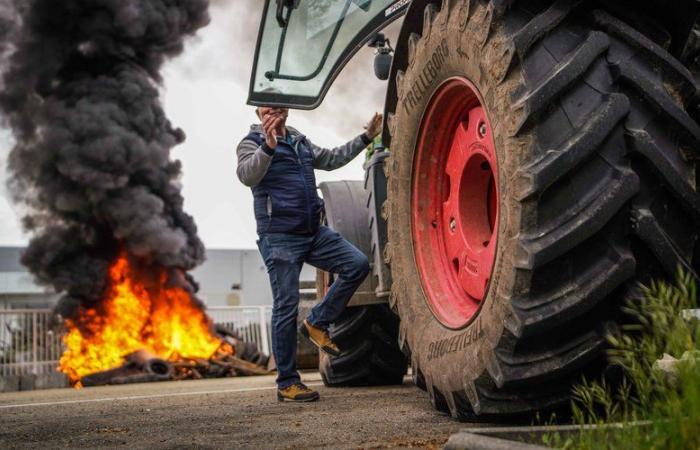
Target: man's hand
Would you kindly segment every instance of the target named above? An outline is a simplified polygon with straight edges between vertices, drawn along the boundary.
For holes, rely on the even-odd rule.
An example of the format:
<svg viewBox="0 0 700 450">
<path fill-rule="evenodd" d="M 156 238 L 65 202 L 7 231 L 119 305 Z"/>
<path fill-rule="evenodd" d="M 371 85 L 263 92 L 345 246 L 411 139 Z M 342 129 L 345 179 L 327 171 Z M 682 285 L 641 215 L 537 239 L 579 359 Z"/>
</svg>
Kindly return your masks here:
<svg viewBox="0 0 700 450">
<path fill-rule="evenodd" d="M 381 114 L 377 113 L 376 112 L 365 128 L 366 129 L 365 134 L 369 139 L 369 140 L 373 140 L 376 136 L 380 134 L 382 127 L 382 122 L 383 118 Z"/>
<path fill-rule="evenodd" d="M 262 126 L 265 133 L 265 139 L 267 146 L 271 149 L 275 149 L 277 145 L 277 140 L 276 135 L 281 125 L 285 119 L 279 114 L 273 111 L 264 115 L 262 119 Z"/>
</svg>

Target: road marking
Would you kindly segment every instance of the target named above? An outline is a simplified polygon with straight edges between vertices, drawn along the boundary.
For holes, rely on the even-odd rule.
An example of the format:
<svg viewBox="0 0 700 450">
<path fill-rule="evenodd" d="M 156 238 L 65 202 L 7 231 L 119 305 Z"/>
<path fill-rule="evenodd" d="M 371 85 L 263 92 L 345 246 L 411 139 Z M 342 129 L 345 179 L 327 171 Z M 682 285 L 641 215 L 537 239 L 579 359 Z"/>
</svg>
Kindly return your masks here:
<svg viewBox="0 0 700 450">
<path fill-rule="evenodd" d="M 215 390 L 191 392 L 182 392 L 161 394 L 129 396 L 121 397 L 114 397 L 91 399 L 68 400 L 49 402 L 39 402 L 19 404 L 0 405 L 0 409 L 21 408 L 37 406 L 49 406 L 86 403 L 104 402 L 149 399 L 186 396 L 217 394 L 249 392 L 271 390 L 277 389 L 275 386 L 267 386 L 265 387 L 243 388 L 233 389 Z M 313 383 L 304 383 L 308 386 L 316 387 L 324 385 L 320 381 Z"/>
</svg>

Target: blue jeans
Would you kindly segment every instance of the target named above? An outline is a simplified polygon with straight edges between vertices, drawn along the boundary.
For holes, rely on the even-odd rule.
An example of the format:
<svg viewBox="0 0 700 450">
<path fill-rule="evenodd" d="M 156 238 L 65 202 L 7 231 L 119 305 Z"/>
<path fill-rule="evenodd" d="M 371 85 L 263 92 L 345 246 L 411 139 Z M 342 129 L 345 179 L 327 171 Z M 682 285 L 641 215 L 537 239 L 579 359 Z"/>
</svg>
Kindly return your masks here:
<svg viewBox="0 0 700 450">
<path fill-rule="evenodd" d="M 272 348 L 278 371 L 277 384 L 280 390 L 300 381 L 296 366 L 297 334 L 297 321 L 299 298 L 299 277 L 304 262 L 338 276 L 321 302 L 313 308 L 308 319 L 311 324 L 322 329 L 327 329 L 331 323 L 340 316 L 353 294 L 369 273 L 370 269 L 368 259 L 362 252 L 330 228 L 323 226 L 313 235 L 301 235 L 277 233 L 262 234 L 257 242 L 269 274 L 273 295 L 272 330 Z"/>
</svg>

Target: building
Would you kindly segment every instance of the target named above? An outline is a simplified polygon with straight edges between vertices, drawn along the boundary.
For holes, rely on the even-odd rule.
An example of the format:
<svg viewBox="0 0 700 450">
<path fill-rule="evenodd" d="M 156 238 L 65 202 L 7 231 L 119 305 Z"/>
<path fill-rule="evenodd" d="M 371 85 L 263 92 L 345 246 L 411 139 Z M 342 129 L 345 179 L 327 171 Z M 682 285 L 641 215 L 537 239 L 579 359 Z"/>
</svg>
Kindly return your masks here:
<svg viewBox="0 0 700 450">
<path fill-rule="evenodd" d="M 272 295 L 266 270 L 258 250 L 236 249 L 208 249 L 206 261 L 192 272 L 200 287 L 198 295 L 208 306 L 245 306 L 272 305 Z M 37 285 L 32 276 L 20 263 L 23 247 L 0 247 L 0 309 L 41 308 L 53 307 L 60 296 L 49 289 Z M 312 280 L 316 277 L 314 269 L 305 265 L 302 271 L 302 280 Z"/>
<path fill-rule="evenodd" d="M 23 248 L 17 247 L 0 247 L 0 310 L 5 309 L 26 309 L 47 308 L 53 306 L 60 297 L 50 289 L 40 286 L 35 283 L 32 275 L 21 265 L 20 260 Z"/>
</svg>

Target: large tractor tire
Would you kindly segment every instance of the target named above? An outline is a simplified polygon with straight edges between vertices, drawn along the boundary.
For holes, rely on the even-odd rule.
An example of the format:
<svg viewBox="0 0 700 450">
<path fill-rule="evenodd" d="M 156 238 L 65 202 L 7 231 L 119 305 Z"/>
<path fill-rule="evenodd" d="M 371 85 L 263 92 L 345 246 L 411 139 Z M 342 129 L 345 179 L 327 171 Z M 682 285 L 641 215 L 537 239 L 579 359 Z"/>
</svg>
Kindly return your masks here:
<svg viewBox="0 0 700 450">
<path fill-rule="evenodd" d="M 624 319 L 619 308 L 639 282 L 672 276 L 678 264 L 696 270 L 700 202 L 695 175 L 700 145 L 700 128 L 689 114 L 698 101 L 698 88 L 692 74 L 668 52 L 670 34 L 634 10 L 635 2 L 605 2 L 505 0 L 444 0 L 441 5 L 427 4 L 421 35 L 413 34 L 408 41 L 408 65 L 397 74 L 398 106 L 389 120 L 393 151 L 388 165 L 388 197 L 386 208 L 389 242 L 386 252 L 393 276 L 391 303 L 400 316 L 400 343 L 408 354 L 417 380 L 425 385 L 435 407 L 460 419 L 526 414 L 568 404 L 572 385 L 585 375 L 596 376 L 605 366 L 606 334 Z"/>
<path fill-rule="evenodd" d="M 399 320 L 383 299 L 377 298 L 375 293 L 376 281 L 368 278 L 358 290 L 341 317 L 332 324 L 329 330 L 330 337 L 338 344 L 342 351 L 340 356 L 334 357 L 321 352 L 319 358 L 319 370 L 325 385 L 334 387 L 401 384 L 407 369 L 407 359 L 398 345 Z M 371 239 L 367 206 L 367 195 L 361 181 L 342 181 L 331 183 L 322 183 L 321 188 L 326 206 L 327 224 L 342 235 L 366 254 L 370 254 Z M 317 272 L 317 290 L 319 299 L 322 299 L 333 280 L 330 274 L 321 271 Z"/>
</svg>

